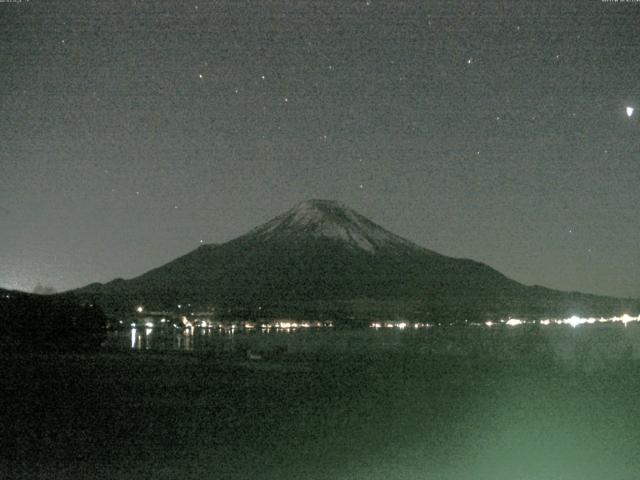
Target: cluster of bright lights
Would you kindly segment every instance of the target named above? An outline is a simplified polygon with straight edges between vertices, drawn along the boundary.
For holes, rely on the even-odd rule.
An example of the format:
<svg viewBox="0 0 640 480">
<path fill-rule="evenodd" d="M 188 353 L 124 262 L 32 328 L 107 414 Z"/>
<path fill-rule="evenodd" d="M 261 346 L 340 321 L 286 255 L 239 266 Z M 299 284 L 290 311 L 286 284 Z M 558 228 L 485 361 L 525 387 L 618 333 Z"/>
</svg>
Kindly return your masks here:
<svg viewBox="0 0 640 480">
<path fill-rule="evenodd" d="M 327 321 L 322 322 L 318 321 L 313 322 L 307 321 L 283 320 L 278 320 L 266 323 L 244 322 L 227 324 L 217 321 L 213 321 L 208 319 L 190 318 L 183 314 L 177 323 L 171 322 L 174 327 L 189 330 L 196 328 L 207 329 L 217 329 L 226 332 L 240 330 L 253 330 L 259 327 L 264 331 L 275 330 L 290 330 L 312 328 L 320 328 L 333 327 L 333 322 Z M 147 328 L 153 328 L 156 326 L 151 319 L 147 319 L 143 326 Z M 136 323 L 131 323 L 131 328 L 135 329 L 136 327 L 141 326 Z M 170 321 L 163 317 L 159 322 L 166 323 Z"/>
<path fill-rule="evenodd" d="M 500 320 L 499 323 L 509 326 L 518 326 L 524 324 L 538 324 L 546 326 L 551 325 L 569 325 L 575 328 L 580 325 L 586 324 L 605 323 L 622 323 L 626 326 L 628 323 L 640 321 L 640 315 L 635 317 L 625 314 L 624 315 L 605 318 L 585 317 L 572 316 L 564 319 L 549 319 L 535 320 L 531 321 L 512 318 L 505 320 Z M 490 327 L 496 324 L 496 322 L 488 321 L 484 324 L 489 327 Z"/>
<path fill-rule="evenodd" d="M 267 331 L 272 329 L 281 330 L 290 330 L 311 328 L 315 328 L 332 327 L 334 323 L 330 322 L 318 322 L 320 321 L 312 322 L 300 322 L 292 320 L 281 320 L 268 323 L 261 323 L 261 329 Z"/>
<path fill-rule="evenodd" d="M 385 328 L 392 329 L 397 329 L 404 330 L 408 328 L 412 328 L 417 329 L 430 327 L 431 325 L 427 323 L 418 322 L 414 323 L 410 323 L 403 321 L 399 322 L 373 322 L 369 324 L 370 328 L 377 329 Z"/>
<path fill-rule="evenodd" d="M 251 330 L 260 327 L 262 331 L 280 330 L 289 331 L 299 329 L 333 327 L 333 322 L 319 322 L 299 321 L 287 319 L 273 321 L 266 323 L 243 322 L 239 323 L 227 324 L 206 319 L 190 319 L 184 314 L 177 325 L 171 322 L 174 327 L 189 330 L 196 328 L 212 329 L 216 328 L 223 331 L 233 333 L 237 330 Z M 489 320 L 482 323 L 473 323 L 469 325 L 492 327 L 498 325 L 505 325 L 511 327 L 515 327 L 526 324 L 539 324 L 544 326 L 555 325 L 568 325 L 574 328 L 584 324 L 607 323 L 621 323 L 626 325 L 632 322 L 640 322 L 640 316 L 625 315 L 605 318 L 585 317 L 572 316 L 564 319 L 549 319 L 531 320 L 511 318 L 494 321 Z M 400 330 L 430 328 L 432 324 L 420 322 L 411 323 L 406 321 L 386 322 L 376 321 L 369 324 L 370 329 L 396 329 Z M 147 318 L 143 326 L 151 330 L 155 325 L 151 319 Z M 163 317 L 159 322 L 163 324 L 170 321 Z M 144 307 L 137 307 L 137 312 L 142 313 Z M 134 329 L 139 325 L 131 322 L 131 328 Z"/>
</svg>

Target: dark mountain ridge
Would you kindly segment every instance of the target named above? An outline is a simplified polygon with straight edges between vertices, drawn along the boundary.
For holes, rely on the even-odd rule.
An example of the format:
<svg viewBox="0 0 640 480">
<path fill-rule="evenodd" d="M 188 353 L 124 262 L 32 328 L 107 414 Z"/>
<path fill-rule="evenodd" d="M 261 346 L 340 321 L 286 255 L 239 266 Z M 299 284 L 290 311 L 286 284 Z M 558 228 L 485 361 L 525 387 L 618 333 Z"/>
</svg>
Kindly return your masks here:
<svg viewBox="0 0 640 480">
<path fill-rule="evenodd" d="M 326 200 L 310 200 L 299 204 L 289 211 L 237 238 L 221 245 L 204 245 L 177 259 L 131 280 L 118 279 L 105 284 L 92 284 L 73 293 L 100 303 L 107 312 L 118 314 L 130 312 L 140 304 L 152 309 L 175 310 L 180 303 L 198 311 L 215 308 L 219 315 L 259 317 L 295 316 L 308 318 L 329 317 L 370 319 L 398 316 L 414 319 L 486 320 L 511 316 L 534 317 L 571 315 L 606 315 L 637 311 L 638 301 L 576 293 L 570 293 L 522 285 L 488 266 L 472 260 L 447 257 L 417 245 L 390 232 L 340 203 Z"/>
</svg>

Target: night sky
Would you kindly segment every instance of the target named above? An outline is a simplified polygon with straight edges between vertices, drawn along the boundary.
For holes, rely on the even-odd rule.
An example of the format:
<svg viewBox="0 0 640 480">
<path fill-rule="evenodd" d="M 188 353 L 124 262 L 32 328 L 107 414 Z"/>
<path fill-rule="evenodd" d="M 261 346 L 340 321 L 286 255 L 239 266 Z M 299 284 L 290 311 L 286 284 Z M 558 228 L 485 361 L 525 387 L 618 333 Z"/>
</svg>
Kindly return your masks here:
<svg viewBox="0 0 640 480">
<path fill-rule="evenodd" d="M 640 2 L 572 1 L 302 1 L 201 1 L 25 0 L 0 4 L 0 287 L 30 290 L 40 283 L 61 290 L 120 277 L 131 278 L 206 243 L 224 243 L 309 198 L 338 199 L 398 235 L 444 254 L 481 260 L 522 283 L 613 295 L 640 297 Z"/>
</svg>

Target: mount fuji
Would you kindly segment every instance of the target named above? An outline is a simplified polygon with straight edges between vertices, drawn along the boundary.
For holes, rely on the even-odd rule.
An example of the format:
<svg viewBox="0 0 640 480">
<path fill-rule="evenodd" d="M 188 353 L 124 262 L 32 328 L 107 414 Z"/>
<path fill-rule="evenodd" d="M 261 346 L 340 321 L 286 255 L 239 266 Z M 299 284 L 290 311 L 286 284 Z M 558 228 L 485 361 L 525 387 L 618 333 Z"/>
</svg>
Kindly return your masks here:
<svg viewBox="0 0 640 480">
<path fill-rule="evenodd" d="M 510 279 L 487 265 L 471 260 L 445 256 L 401 238 L 340 203 L 326 200 L 308 200 L 242 236 L 221 245 L 204 245 L 169 263 L 129 280 L 118 279 L 105 284 L 92 284 L 73 292 L 77 296 L 97 302 L 111 315 L 127 314 L 140 304 L 149 309 L 174 310 L 180 305 L 189 305 L 192 311 L 215 310 L 221 317 L 246 318 L 272 318 L 285 316 L 300 318 L 328 318 L 350 322 L 365 321 L 375 318 L 404 318 L 425 321 L 445 319 L 450 321 L 481 320 L 518 316 L 533 318 L 572 315 L 612 315 L 637 310 L 639 301 L 554 290 L 537 286 L 527 286 Z"/>
</svg>

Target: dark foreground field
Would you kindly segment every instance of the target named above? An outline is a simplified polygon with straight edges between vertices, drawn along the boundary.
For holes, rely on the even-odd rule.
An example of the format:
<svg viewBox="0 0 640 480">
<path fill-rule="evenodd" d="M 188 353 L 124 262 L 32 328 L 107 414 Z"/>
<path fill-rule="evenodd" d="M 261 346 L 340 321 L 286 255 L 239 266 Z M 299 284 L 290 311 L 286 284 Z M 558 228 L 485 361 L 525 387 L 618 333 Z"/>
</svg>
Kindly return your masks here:
<svg viewBox="0 0 640 480">
<path fill-rule="evenodd" d="M 633 360 L 587 370 L 532 356 L 503 363 L 487 359 L 393 353 L 332 357 L 289 357 L 252 363 L 240 358 L 181 353 L 121 353 L 77 355 L 15 355 L 2 357 L 1 478 L 56 479 L 499 479 L 633 479 L 640 470 L 640 364 Z"/>
</svg>

